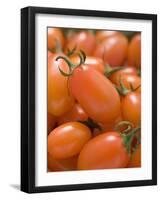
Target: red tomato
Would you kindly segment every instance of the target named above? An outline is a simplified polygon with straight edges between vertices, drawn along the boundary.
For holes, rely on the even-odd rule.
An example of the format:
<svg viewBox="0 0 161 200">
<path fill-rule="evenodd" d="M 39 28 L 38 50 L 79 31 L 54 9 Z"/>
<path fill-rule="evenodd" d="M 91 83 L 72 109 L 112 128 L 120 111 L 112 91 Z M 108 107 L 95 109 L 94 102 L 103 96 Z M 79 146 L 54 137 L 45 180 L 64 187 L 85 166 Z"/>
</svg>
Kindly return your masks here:
<svg viewBox="0 0 161 200">
<path fill-rule="evenodd" d="M 96 44 L 95 37 L 91 32 L 87 31 L 81 31 L 78 33 L 74 33 L 70 35 L 67 39 L 67 41 L 66 48 L 70 50 L 71 50 L 76 47 L 78 51 L 79 50 L 83 50 L 84 51 L 86 55 L 91 55 L 92 51 L 93 53 L 93 49 L 94 49 Z"/>
<path fill-rule="evenodd" d="M 124 85 L 127 89 L 131 89 L 131 85 L 134 90 L 135 88 L 137 92 L 141 92 L 141 79 L 140 77 L 136 75 L 123 74 L 120 76 L 116 76 L 118 77 L 114 80 L 116 81 L 115 83 L 119 88 L 120 86 L 120 79 Z M 139 89 L 136 89 L 137 88 Z"/>
<path fill-rule="evenodd" d="M 63 54 L 53 54 L 48 60 L 48 112 L 54 115 L 55 116 L 59 116 L 70 110 L 74 104 L 74 100 L 73 99 L 70 95 L 68 88 L 68 78 L 62 75 L 60 72 L 58 67 L 61 66 L 61 70 L 62 69 L 66 72 L 70 71 L 69 70 L 67 63 L 63 60 L 61 59 L 57 61 L 54 59 Z"/>
<path fill-rule="evenodd" d="M 78 154 L 81 150 L 85 144 L 91 137 L 91 133 L 88 127 L 81 123 L 77 122 L 69 122 L 59 126 L 52 131 L 48 136 L 48 153 L 54 158 L 58 159 L 62 159 L 69 158 Z"/>
<path fill-rule="evenodd" d="M 134 126 L 138 126 L 140 124 L 141 118 L 141 94 L 137 92 L 131 92 L 129 93 L 125 96 L 122 98 L 121 103 L 121 108 L 123 120 L 125 120 L 131 122 Z"/>
<path fill-rule="evenodd" d="M 61 159 L 57 159 L 53 158 L 49 153 L 48 155 L 48 167 L 50 171 L 65 171 L 76 170 L 77 166 L 77 162 L 78 156 L 70 157 L 72 158 Z"/>
<path fill-rule="evenodd" d="M 48 51 L 48 60 L 50 56 L 53 56 L 53 53 L 50 51 Z"/>
<path fill-rule="evenodd" d="M 110 75 L 109 79 L 115 84 L 118 85 L 119 80 L 121 76 L 125 74 L 130 75 L 137 75 L 137 71 L 136 68 L 132 67 L 123 67 L 123 68 L 117 71 Z"/>
<path fill-rule="evenodd" d="M 118 34 L 113 36 L 105 38 L 102 42 L 98 43 L 93 54 L 93 56 L 102 58 L 103 59 L 105 63 L 107 63 L 112 66 L 119 66 L 123 65 L 124 62 L 127 56 L 128 45 L 128 41 L 126 37 L 122 34 Z"/>
<path fill-rule="evenodd" d="M 92 56 L 86 56 L 86 59 L 84 64 L 89 66 L 102 73 L 103 75 L 105 71 L 105 68 L 103 60 L 101 58 L 97 58 Z M 80 60 L 81 59 L 77 56 L 73 56 L 75 55 L 71 56 L 70 55 L 70 59 L 74 64 L 78 64 Z"/>
<path fill-rule="evenodd" d="M 140 144 L 134 153 L 131 157 L 130 161 L 128 165 L 128 167 L 141 167 L 141 146 Z"/>
<path fill-rule="evenodd" d="M 129 45 L 128 52 L 128 64 L 139 68 L 141 67 L 141 34 L 138 34 L 134 36 L 131 41 Z"/>
<path fill-rule="evenodd" d="M 129 161 L 130 157 L 124 144 L 123 145 L 123 140 L 119 132 L 108 132 L 97 136 L 89 141 L 83 148 L 79 155 L 78 160 L 78 169 L 81 170 L 101 169 L 118 168 L 122 168 L 126 167 Z"/>
<path fill-rule="evenodd" d="M 120 112 L 120 98 L 117 91 L 116 90 L 111 82 L 103 75 L 97 71 L 86 65 L 82 65 L 79 67 L 75 68 L 72 74 L 69 78 L 69 85 L 70 91 L 71 93 L 83 108 L 87 114 L 90 118 L 97 122 L 107 123 L 112 121 L 116 119 Z"/>
<path fill-rule="evenodd" d="M 55 116 L 54 116 L 49 113 L 48 114 L 48 133 L 50 133 L 54 128 L 56 123 L 56 119 Z"/>
<path fill-rule="evenodd" d="M 75 104 L 70 111 L 62 115 L 63 116 L 58 117 L 57 121 L 58 125 L 60 125 L 67 122 L 74 121 L 86 121 L 88 118 L 88 116 L 83 109 L 79 104 Z"/>
<path fill-rule="evenodd" d="M 59 47 L 63 48 L 65 40 L 63 34 L 62 30 L 59 28 L 48 28 L 48 49 L 50 50 L 54 50 Z"/>
<path fill-rule="evenodd" d="M 107 31 L 109 30 L 105 31 L 107 30 L 103 30 L 101 31 L 97 31 L 96 34 L 96 40 L 99 42 L 103 40 L 108 37 L 109 37 L 116 35 L 121 33 L 118 31 Z"/>
</svg>

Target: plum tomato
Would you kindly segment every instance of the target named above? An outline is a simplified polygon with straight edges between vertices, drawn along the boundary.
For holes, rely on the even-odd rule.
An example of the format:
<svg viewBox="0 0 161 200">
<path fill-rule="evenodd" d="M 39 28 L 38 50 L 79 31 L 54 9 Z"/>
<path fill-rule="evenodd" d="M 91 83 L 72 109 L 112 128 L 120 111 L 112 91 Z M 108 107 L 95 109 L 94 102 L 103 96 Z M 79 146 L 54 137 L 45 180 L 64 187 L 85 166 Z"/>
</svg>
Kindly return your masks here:
<svg viewBox="0 0 161 200">
<path fill-rule="evenodd" d="M 90 118 L 97 122 L 104 123 L 108 123 L 116 119 L 120 112 L 120 99 L 119 95 L 117 91 L 113 85 L 110 80 L 109 80 L 103 75 L 99 72 L 93 69 L 87 65 L 82 64 L 81 66 L 74 69 L 71 76 L 69 78 L 69 88 L 71 93 L 82 107 L 87 114 Z"/>
<path fill-rule="evenodd" d="M 58 159 L 62 159 L 69 158 L 78 154 L 79 154 L 84 145 L 90 140 L 91 136 L 91 132 L 89 128 L 83 124 L 79 122 L 69 122 L 59 126 L 52 131 L 48 136 L 48 152 L 53 158 Z"/>
<path fill-rule="evenodd" d="M 122 66 L 124 62 L 127 57 L 128 45 L 128 39 L 122 34 L 116 34 L 116 35 L 109 37 L 106 38 L 99 43 L 97 45 L 93 53 L 93 56 L 102 58 L 103 59 L 105 63 L 107 63 L 111 66 Z"/>
<path fill-rule="evenodd" d="M 119 34 L 122 34 L 118 31 L 113 31 L 103 30 L 99 30 L 101 31 L 96 31 L 96 38 L 97 42 L 100 42 L 106 38 L 109 37 Z"/>
<path fill-rule="evenodd" d="M 88 116 L 83 109 L 77 102 L 72 108 L 71 110 L 66 113 L 65 113 L 57 118 L 57 122 L 59 126 L 60 125 L 67 122 L 74 121 L 84 121 L 88 119 Z"/>
<path fill-rule="evenodd" d="M 118 168 L 122 168 L 126 167 L 129 161 L 130 157 L 130 156 L 127 151 L 126 147 L 123 142 L 123 140 L 119 132 L 108 132 L 97 136 L 90 140 L 83 148 L 79 155 L 78 160 L 78 169 L 81 170 L 103 169 Z"/>
<path fill-rule="evenodd" d="M 64 55 L 56 53 L 58 54 L 53 54 L 53 56 L 50 56 L 48 60 L 48 112 L 53 115 L 55 116 L 59 116 L 70 110 L 74 104 L 74 100 L 69 93 L 68 84 L 68 78 L 62 75 L 59 70 L 59 66 L 66 72 L 68 72 L 69 69 L 67 63 L 63 60 L 57 60 L 56 62 L 56 57 L 62 55 Z"/>
<path fill-rule="evenodd" d="M 123 97 L 122 96 L 121 103 L 121 111 L 123 120 L 129 121 L 130 122 L 135 126 L 136 126 L 140 125 L 141 117 L 141 94 L 137 92 L 131 92 L 129 93 Z"/>
<path fill-rule="evenodd" d="M 48 153 L 48 169 L 51 171 L 65 171 L 76 170 L 77 168 L 77 162 L 78 156 L 76 156 L 64 159 L 56 159 L 53 157 Z"/>
<path fill-rule="evenodd" d="M 48 49 L 52 51 L 55 51 L 56 53 L 56 48 L 63 48 L 65 40 L 63 34 L 62 30 L 59 28 L 48 28 Z"/>
<path fill-rule="evenodd" d="M 89 31 L 79 31 L 81 32 L 71 34 L 67 39 L 66 48 L 67 49 L 71 50 L 75 48 L 78 50 L 80 50 L 84 51 L 86 55 L 91 55 L 95 47 L 96 43 L 94 34 Z"/>
<path fill-rule="evenodd" d="M 139 68 L 141 67 L 141 34 L 136 34 L 131 40 L 130 45 L 129 43 L 128 54 L 128 64 L 136 67 Z"/>
</svg>

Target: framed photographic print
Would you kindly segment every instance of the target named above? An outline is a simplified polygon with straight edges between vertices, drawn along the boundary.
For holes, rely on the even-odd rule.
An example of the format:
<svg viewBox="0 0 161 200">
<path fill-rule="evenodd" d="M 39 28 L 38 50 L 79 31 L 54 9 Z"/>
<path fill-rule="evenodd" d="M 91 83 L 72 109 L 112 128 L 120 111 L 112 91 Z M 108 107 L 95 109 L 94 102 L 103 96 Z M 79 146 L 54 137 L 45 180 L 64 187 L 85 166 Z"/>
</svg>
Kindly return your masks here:
<svg viewBox="0 0 161 200">
<path fill-rule="evenodd" d="M 29 193 L 108 188 L 153 185 L 157 185 L 157 16 L 153 14 L 144 14 L 86 10 L 34 7 L 21 8 L 21 190 Z"/>
</svg>

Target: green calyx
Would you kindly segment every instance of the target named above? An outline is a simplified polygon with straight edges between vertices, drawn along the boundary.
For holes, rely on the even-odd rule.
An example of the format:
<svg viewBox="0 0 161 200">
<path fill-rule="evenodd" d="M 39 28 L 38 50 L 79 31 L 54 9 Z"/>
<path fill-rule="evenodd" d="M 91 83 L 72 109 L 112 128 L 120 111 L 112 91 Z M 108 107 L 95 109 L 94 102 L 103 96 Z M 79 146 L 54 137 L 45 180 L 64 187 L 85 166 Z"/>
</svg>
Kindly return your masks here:
<svg viewBox="0 0 161 200">
<path fill-rule="evenodd" d="M 58 56 L 56 59 L 57 62 L 59 59 L 63 59 L 67 64 L 69 69 L 69 72 L 67 73 L 62 70 L 60 66 L 58 66 L 60 72 L 63 76 L 67 76 L 68 77 L 72 75 L 73 71 L 76 67 L 78 67 L 83 64 L 84 64 L 86 57 L 85 53 L 82 51 L 74 53 L 80 58 L 80 60 L 78 64 L 71 63 L 73 62 L 67 57 L 65 56 Z"/>
<path fill-rule="evenodd" d="M 122 121 L 118 123 L 115 128 L 115 131 L 119 132 L 123 140 L 123 142 L 127 150 L 128 154 L 134 153 L 134 152 L 137 148 L 140 143 L 140 135 L 136 134 L 141 130 L 141 126 L 134 128 L 133 127 L 132 123 L 131 123 L 127 121 Z M 134 138 L 136 138 L 137 141 L 134 148 L 132 148 L 132 143 Z M 124 130 L 120 130 L 122 126 L 123 129 L 123 126 L 127 126 Z"/>
<path fill-rule="evenodd" d="M 124 67 L 120 66 L 112 68 L 112 67 L 109 66 L 111 65 L 105 65 L 105 71 L 104 75 L 108 78 L 113 74 L 116 72 L 124 69 Z"/>
</svg>

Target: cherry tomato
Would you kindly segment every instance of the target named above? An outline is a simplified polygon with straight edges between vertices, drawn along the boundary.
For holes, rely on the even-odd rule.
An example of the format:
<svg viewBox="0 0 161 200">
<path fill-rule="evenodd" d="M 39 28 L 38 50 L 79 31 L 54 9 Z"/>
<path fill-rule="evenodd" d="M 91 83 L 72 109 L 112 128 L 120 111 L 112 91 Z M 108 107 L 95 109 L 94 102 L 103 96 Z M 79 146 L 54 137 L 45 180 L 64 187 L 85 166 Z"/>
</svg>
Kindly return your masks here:
<svg viewBox="0 0 161 200">
<path fill-rule="evenodd" d="M 141 67 L 141 34 L 138 34 L 134 36 L 131 41 L 129 45 L 128 52 L 128 64 L 139 68 Z"/>
<path fill-rule="evenodd" d="M 136 75 L 122 74 L 121 76 L 117 76 L 117 79 L 115 79 L 116 82 L 115 83 L 119 88 L 120 86 L 120 79 L 124 85 L 127 89 L 131 89 L 131 85 L 134 90 L 135 88 L 137 92 L 141 92 L 141 79 L 140 77 Z M 136 89 L 137 88 L 139 89 Z"/>
<path fill-rule="evenodd" d="M 112 121 L 116 119 L 120 112 L 120 98 L 117 91 L 116 90 L 112 83 L 103 75 L 97 71 L 86 65 L 82 65 L 79 67 L 75 68 L 72 74 L 69 78 L 69 86 L 71 94 L 72 94 L 85 111 L 90 118 L 97 122 L 107 123 Z"/>
<path fill-rule="evenodd" d="M 81 150 L 85 144 L 91 137 L 91 133 L 88 127 L 81 123 L 77 122 L 69 122 L 59 126 L 52 131 L 48 136 L 48 153 L 54 158 L 59 159 L 68 158 L 77 155 Z"/>
<path fill-rule="evenodd" d="M 79 50 L 83 50 L 84 51 L 86 55 L 91 55 L 92 51 L 93 53 L 93 49 L 94 49 L 96 44 L 95 37 L 91 32 L 87 31 L 79 31 L 81 32 L 71 34 L 67 39 L 67 41 L 66 48 L 70 50 L 76 47 L 78 51 Z"/>
<path fill-rule="evenodd" d="M 78 160 L 78 169 L 81 170 L 101 169 L 118 168 L 122 168 L 126 167 L 129 161 L 130 157 L 124 144 L 123 145 L 123 140 L 119 133 L 117 132 L 108 132 L 97 136 L 89 141 L 83 148 L 79 155 Z"/>
<path fill-rule="evenodd" d="M 96 40 L 99 42 L 103 40 L 108 37 L 110 37 L 121 33 L 118 31 L 113 31 L 103 30 L 101 31 L 97 31 L 96 34 Z"/>
<path fill-rule="evenodd" d="M 128 41 L 126 37 L 122 34 L 118 34 L 113 36 L 105 38 L 102 42 L 98 43 L 96 48 L 95 49 L 94 53 L 93 51 L 93 56 L 102 58 L 103 59 L 105 63 L 107 63 L 112 66 L 119 66 L 123 65 L 124 62 L 127 56 L 128 45 Z"/>
<path fill-rule="evenodd" d="M 141 94 L 137 92 L 131 92 L 126 95 L 126 96 L 122 98 L 121 103 L 121 108 L 123 120 L 125 120 L 131 122 L 134 126 L 138 126 L 140 124 L 141 118 Z"/>
<path fill-rule="evenodd" d="M 61 48 L 59 47 L 63 48 L 65 40 L 61 29 L 59 28 L 48 28 L 48 49 L 51 50 L 55 50 L 57 48 Z"/>
<path fill-rule="evenodd" d="M 64 159 L 57 159 L 53 158 L 48 152 L 48 169 L 51 171 L 65 171 L 76 170 L 77 166 L 77 162 L 78 156 L 76 156 Z"/>
<path fill-rule="evenodd" d="M 50 133 L 54 128 L 56 123 L 56 119 L 55 116 L 54 116 L 49 113 L 48 114 L 48 133 Z"/>
<path fill-rule="evenodd" d="M 140 144 L 134 153 L 131 157 L 130 161 L 128 165 L 128 167 L 141 167 L 141 146 Z"/>
<path fill-rule="evenodd" d="M 58 125 L 60 125 L 67 122 L 74 121 L 86 121 L 88 118 L 88 116 L 80 105 L 76 103 L 69 112 L 66 113 L 59 117 L 58 117 L 57 121 Z"/>
<path fill-rule="evenodd" d="M 68 72 L 69 69 L 67 63 L 63 60 L 61 59 L 57 61 L 55 60 L 57 56 L 63 55 L 61 54 L 53 54 L 53 56 L 49 57 L 48 62 L 48 112 L 54 115 L 55 116 L 59 116 L 71 109 L 74 104 L 74 101 L 69 92 L 68 87 L 68 78 L 66 77 L 61 74 L 58 67 L 61 66 L 62 69 L 66 72 Z"/>
</svg>

